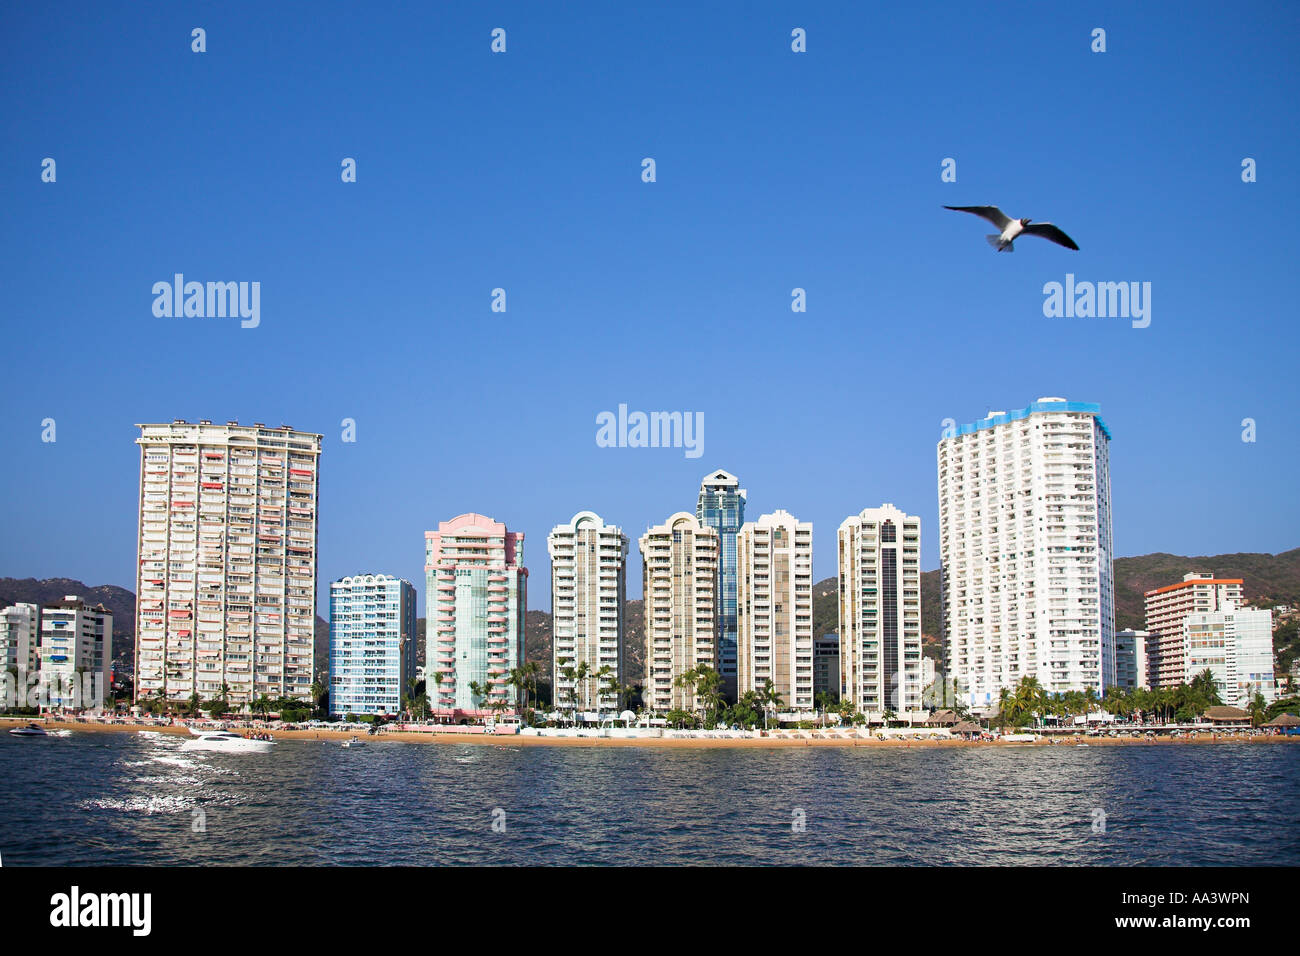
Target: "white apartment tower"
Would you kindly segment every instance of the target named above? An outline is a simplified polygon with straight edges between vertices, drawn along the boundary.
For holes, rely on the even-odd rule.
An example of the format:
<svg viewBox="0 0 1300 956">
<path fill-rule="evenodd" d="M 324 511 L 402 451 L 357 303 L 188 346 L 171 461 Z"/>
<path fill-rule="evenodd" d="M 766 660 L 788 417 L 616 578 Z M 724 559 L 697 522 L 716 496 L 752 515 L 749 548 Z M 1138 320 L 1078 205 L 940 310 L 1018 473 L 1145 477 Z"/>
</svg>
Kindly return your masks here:
<svg viewBox="0 0 1300 956">
<path fill-rule="evenodd" d="M 799 521 L 787 511 L 778 511 L 743 524 L 737 536 L 737 660 L 738 694 L 761 690 L 769 678 L 782 699 L 783 710 L 810 714 L 814 709 L 814 642 L 812 610 L 812 523 Z"/>
<path fill-rule="evenodd" d="M 679 511 L 662 524 L 651 528 L 638 540 L 644 567 L 644 610 L 646 675 L 643 696 L 646 706 L 659 714 L 675 709 L 695 709 L 695 697 L 690 688 L 676 685 L 678 676 L 699 664 L 718 669 L 717 639 L 719 532 L 701 523 L 694 515 Z"/>
<path fill-rule="evenodd" d="M 624 657 L 625 626 L 626 568 L 629 540 L 619 527 L 608 525 L 592 511 L 581 511 L 568 522 L 552 528 L 547 541 L 551 562 L 553 651 L 552 660 L 554 699 L 560 705 L 573 700 L 574 684 L 560 673 L 567 666 L 577 667 L 585 661 L 592 676 L 608 667 L 607 678 L 591 678 L 576 688 L 577 708 L 584 711 L 606 711 L 618 707 L 618 694 L 601 691 L 609 679 L 621 684 L 627 679 Z"/>
<path fill-rule="evenodd" d="M 329 708 L 333 715 L 395 715 L 401 712 L 410 681 L 415 679 L 416 597 L 414 585 L 402 579 L 381 573 L 367 573 L 344 577 L 330 585 Z"/>
<path fill-rule="evenodd" d="M 159 695 L 171 700 L 212 699 L 225 692 L 233 708 L 260 697 L 309 699 L 312 682 L 316 600 L 319 436 L 284 426 L 176 422 L 139 425 L 141 460 L 136 629 L 136 698 Z"/>
<path fill-rule="evenodd" d="M 889 711 L 899 715 L 920 709 L 925 686 L 922 673 L 920 571 L 920 519 L 886 503 L 845 519 L 838 529 L 840 676 L 844 692 L 860 712 L 876 718 Z"/>
<path fill-rule="evenodd" d="M 972 708 L 995 705 L 1001 689 L 1014 687 L 1023 676 L 1034 676 L 1048 693 L 1093 689 L 1099 694 L 1115 682 L 1111 500 L 1108 455 L 1110 436 L 1096 405 L 1045 397 L 1020 410 L 992 412 L 982 421 L 950 429 L 938 444 L 942 616 L 949 673 Z"/>
<path fill-rule="evenodd" d="M 90 606 L 74 594 L 59 602 L 46 605 L 40 613 L 40 644 L 37 653 L 41 701 L 52 709 L 96 710 L 102 707 L 108 690 L 112 667 L 112 614 L 102 605 Z"/>
</svg>

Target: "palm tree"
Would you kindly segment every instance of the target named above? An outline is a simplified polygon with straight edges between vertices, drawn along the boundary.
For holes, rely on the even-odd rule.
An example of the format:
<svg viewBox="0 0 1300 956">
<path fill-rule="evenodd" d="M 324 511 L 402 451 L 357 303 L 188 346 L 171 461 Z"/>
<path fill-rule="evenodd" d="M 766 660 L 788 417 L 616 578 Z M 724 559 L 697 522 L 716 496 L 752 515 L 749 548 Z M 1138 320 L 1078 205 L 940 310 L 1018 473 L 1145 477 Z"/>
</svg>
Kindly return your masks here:
<svg viewBox="0 0 1300 956">
<path fill-rule="evenodd" d="M 442 703 L 441 686 L 446 676 L 443 672 L 438 671 L 433 673 L 432 677 L 435 686 L 434 709 L 441 709 Z"/>
<path fill-rule="evenodd" d="M 508 670 L 505 677 L 505 682 L 506 686 L 513 688 L 516 692 L 520 707 L 521 717 L 525 709 L 524 704 L 526 696 L 526 691 L 525 687 L 526 683 L 521 666 L 516 666 Z"/>
<path fill-rule="evenodd" d="M 572 720 L 576 727 L 578 720 L 578 701 L 580 689 L 590 676 L 590 667 L 587 661 L 581 660 L 575 667 L 570 659 L 566 658 L 561 661 L 560 674 L 569 685 L 565 690 L 571 704 Z"/>
<path fill-rule="evenodd" d="M 1257 728 L 1264 722 L 1268 704 L 1262 693 L 1257 692 L 1247 705 L 1247 710 L 1250 715 L 1252 727 Z"/>
<path fill-rule="evenodd" d="M 770 678 L 765 678 L 759 693 L 759 700 L 763 706 L 764 728 L 768 729 L 768 717 L 769 711 L 778 712 L 783 704 L 783 698 Z"/>
<path fill-rule="evenodd" d="M 697 696 L 703 708 L 706 726 L 715 725 L 718 721 L 725 704 L 724 683 L 721 674 L 708 665 L 700 665 L 696 688 Z"/>
<path fill-rule="evenodd" d="M 1204 698 L 1207 702 L 1206 706 L 1221 705 L 1222 701 L 1217 684 L 1211 670 L 1207 668 L 1192 679 L 1189 686 L 1197 695 Z"/>
<path fill-rule="evenodd" d="M 1012 720 L 1012 712 L 1014 705 L 1014 699 L 1010 688 L 1003 687 L 1000 691 L 997 717 L 1001 731 L 1005 732 L 1007 725 Z"/>
<path fill-rule="evenodd" d="M 701 677 L 700 669 L 697 665 L 683 671 L 674 681 L 675 685 L 689 690 L 692 696 L 696 696 L 696 688 Z"/>
<path fill-rule="evenodd" d="M 826 715 L 831 706 L 835 701 L 835 697 L 830 691 L 820 691 L 815 697 L 815 702 L 819 710 L 821 725 L 824 729 Z"/>
<path fill-rule="evenodd" d="M 327 699 L 328 691 L 327 687 L 318 680 L 313 682 L 310 689 L 311 699 L 315 710 L 323 717 L 328 717 L 328 701 Z"/>
<path fill-rule="evenodd" d="M 488 699 L 491 693 L 491 682 L 486 680 L 484 682 L 470 681 L 469 686 L 472 697 L 477 703 L 475 709 L 482 709 L 482 705 L 486 702 L 490 706 Z"/>
<path fill-rule="evenodd" d="M 593 676 L 599 683 L 597 690 L 597 702 L 598 714 L 603 715 L 603 703 L 606 697 L 612 696 L 615 698 L 614 711 L 617 715 L 620 695 L 623 687 L 613 669 L 608 665 L 602 665 Z"/>
<path fill-rule="evenodd" d="M 522 685 L 525 701 L 525 710 L 529 709 L 534 696 L 537 691 L 537 684 L 540 668 L 537 661 L 526 661 L 520 668 L 523 679 Z"/>
<path fill-rule="evenodd" d="M 1037 678 L 1030 675 L 1022 677 L 1011 694 L 1008 709 L 1008 718 L 1013 725 L 1021 726 L 1027 717 L 1040 715 L 1044 709 L 1045 692 Z"/>
</svg>

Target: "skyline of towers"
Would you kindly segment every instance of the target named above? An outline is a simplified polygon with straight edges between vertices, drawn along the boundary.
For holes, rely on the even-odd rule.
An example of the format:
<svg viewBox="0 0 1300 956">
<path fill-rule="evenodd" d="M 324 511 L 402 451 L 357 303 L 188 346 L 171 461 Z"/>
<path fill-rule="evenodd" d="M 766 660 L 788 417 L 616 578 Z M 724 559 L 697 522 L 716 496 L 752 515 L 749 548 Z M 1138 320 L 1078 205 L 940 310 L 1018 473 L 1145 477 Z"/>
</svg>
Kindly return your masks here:
<svg viewBox="0 0 1300 956">
<path fill-rule="evenodd" d="M 136 697 L 162 692 L 174 700 L 223 694 L 238 706 L 260 695 L 310 697 L 315 600 L 318 471 L 321 436 L 288 428 L 176 420 L 168 424 L 139 425 L 141 455 L 136 614 Z M 1115 643 L 1107 429 L 1096 405 L 1045 397 L 1012 413 L 995 412 L 942 438 L 938 448 L 943 626 L 951 678 L 974 677 L 966 687 L 972 705 L 991 704 L 997 690 L 1032 672 L 1050 692 L 1113 686 L 1123 666 L 1127 684 L 1135 653 Z M 1241 601 L 1241 582 L 1192 573 L 1182 583 L 1147 592 L 1151 636 L 1146 646 L 1153 686 L 1172 686 L 1186 679 L 1183 599 L 1196 611 L 1215 610 L 1226 600 Z M 740 630 L 739 536 L 748 495 L 734 475 L 715 469 L 700 482 L 695 521 L 717 533 L 712 664 L 726 677 L 728 578 L 737 581 L 736 638 Z M 573 603 L 574 615 L 565 623 L 564 580 L 578 568 L 563 569 L 548 538 L 552 561 L 553 674 L 560 689 L 559 662 L 570 646 L 565 639 L 594 608 L 598 620 L 615 607 L 614 637 L 603 620 L 594 644 L 584 637 L 594 669 L 607 665 L 626 682 L 626 543 L 616 564 L 617 591 Z M 448 662 L 444 705 L 469 706 L 461 671 L 493 684 L 492 697 L 513 699 L 498 663 L 515 666 L 523 660 L 521 637 L 497 638 L 503 622 L 511 635 L 521 635 L 526 599 L 513 602 L 521 613 L 492 619 L 491 669 L 466 657 Z M 916 699 L 908 673 L 912 651 L 882 636 L 870 694 L 865 688 L 867 651 L 844 644 L 841 649 L 841 682 L 854 667 L 863 703 L 896 695 L 905 707 Z M 5 657 L 18 657 L 20 624 L 6 623 Z M 750 646 L 746 689 L 760 680 L 755 640 Z M 708 664 L 707 643 L 691 635 L 692 659 Z M 878 677 L 899 674 L 899 688 L 881 691 Z M 438 625 L 424 643 L 437 665 Z M 443 591 L 428 568 L 425 580 L 435 598 Z M 784 696 L 792 707 L 802 697 L 797 683 Z M 594 703 L 590 686 L 582 693 L 584 708 Z M 737 544 L 729 549 L 725 539 L 735 528 Z M 485 661 L 490 649 L 470 643 Z M 592 512 L 578 512 L 611 529 Z M 24 656 L 36 653 L 29 638 Z"/>
<path fill-rule="evenodd" d="M 737 694 L 761 690 L 769 678 L 782 700 L 782 709 L 809 712 L 814 706 L 812 575 L 812 523 L 799 521 L 787 511 L 780 510 L 743 524 L 737 536 Z"/>
<path fill-rule="evenodd" d="M 839 641 L 842 693 L 849 695 L 860 712 L 871 714 L 919 710 L 924 689 L 921 659 L 920 520 L 887 503 L 845 519 L 838 528 L 839 581 Z"/>
<path fill-rule="evenodd" d="M 140 484 L 136 580 L 135 695 L 184 700 L 195 694 L 207 700 L 224 694 L 236 706 L 260 697 L 309 699 L 313 679 L 317 554 L 317 477 L 321 435 L 262 425 L 191 423 L 179 419 L 167 424 L 140 424 Z"/>
<path fill-rule="evenodd" d="M 719 534 L 719 581 L 717 637 L 718 669 L 722 676 L 727 694 L 734 699 L 737 689 L 737 549 L 736 537 L 743 523 L 747 494 L 735 476 L 723 470 L 712 471 L 702 479 L 697 501 L 696 516 L 701 523 L 714 529 Z"/>
<path fill-rule="evenodd" d="M 626 567 L 630 540 L 619 527 L 606 524 L 596 513 L 582 510 L 566 523 L 555 526 L 547 537 L 548 551 L 551 558 L 552 617 L 552 661 L 553 701 L 560 703 L 571 700 L 574 682 L 561 674 L 567 663 L 576 669 L 584 660 L 593 674 L 608 666 L 614 680 L 621 684 L 626 681 L 625 644 Z M 577 708 L 586 711 L 616 707 L 619 695 L 605 692 L 590 679 L 577 687 Z"/>
<path fill-rule="evenodd" d="M 516 704 L 516 690 L 506 683 L 507 673 L 524 661 L 524 631 L 528 573 L 523 564 L 523 532 L 509 532 L 505 524 L 471 511 L 439 524 L 437 531 L 426 531 L 426 691 L 435 711 L 480 711 L 494 704 L 507 709 Z"/>
<path fill-rule="evenodd" d="M 332 715 L 398 714 L 407 693 L 407 681 L 415 678 L 416 593 L 412 583 L 390 575 L 368 573 L 347 576 L 330 584 L 329 654 L 329 708 Z"/>
<path fill-rule="evenodd" d="M 717 593 L 718 589 L 719 533 L 690 514 L 678 511 L 661 524 L 648 529 L 638 540 L 643 566 L 643 601 L 645 656 L 643 699 L 647 706 L 661 713 L 676 709 L 694 710 L 696 697 L 692 688 L 679 685 L 677 679 L 686 671 L 701 664 L 718 668 Z"/>
<path fill-rule="evenodd" d="M 952 429 L 938 444 L 942 624 L 950 679 L 954 679 L 971 707 L 994 704 L 1002 687 L 1014 687 L 1023 676 L 1034 676 L 1049 693 L 1094 688 L 1098 694 L 1115 681 L 1111 504 L 1108 453 L 1109 434 L 1097 405 L 1049 397 L 1012 412 L 992 411 L 983 420 Z"/>
</svg>

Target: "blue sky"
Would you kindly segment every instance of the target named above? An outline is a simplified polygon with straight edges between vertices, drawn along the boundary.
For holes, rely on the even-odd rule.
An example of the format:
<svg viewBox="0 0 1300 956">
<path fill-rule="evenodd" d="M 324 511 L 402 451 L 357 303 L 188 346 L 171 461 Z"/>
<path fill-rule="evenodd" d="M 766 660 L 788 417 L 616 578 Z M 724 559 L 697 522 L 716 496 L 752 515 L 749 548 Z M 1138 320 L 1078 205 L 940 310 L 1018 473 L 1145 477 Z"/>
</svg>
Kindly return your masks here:
<svg viewBox="0 0 1300 956">
<path fill-rule="evenodd" d="M 1049 395 L 1100 403 L 1110 429 L 1116 554 L 1281 551 L 1300 545 L 1296 291 L 1296 72 L 1300 7 L 1095 4 L 1069 11 L 1038 3 L 865 9 L 861 4 L 648 4 L 8 4 L 0 15 L 0 287 L 6 355 L 0 422 L 0 576 L 69 577 L 133 587 L 138 460 L 133 423 L 174 418 L 279 422 L 322 433 L 320 583 L 365 569 L 402 574 L 423 590 L 423 531 L 463 511 L 481 511 L 525 532 L 532 607 L 550 607 L 546 531 L 587 507 L 636 536 L 677 510 L 693 510 L 700 477 L 725 467 L 747 486 L 752 517 L 782 507 L 815 524 L 815 575 L 835 573 L 835 528 L 846 515 L 888 501 L 924 519 L 923 567 L 938 566 L 935 446 L 945 417 L 963 423 Z M 179 271 L 191 279 L 261 281 L 261 324 L 153 317 L 151 286 Z M 1152 282 L 1152 321 L 1044 318 L 1042 285 L 1070 272 L 1080 280 Z M 597 448 L 595 417 L 618 408 L 703 412 L 705 451 Z M 1030 238 L 998 257 L 983 242 L 986 224 L 940 206 L 985 203 L 1064 227 L 1082 247 L 1077 253 Z M 507 29 L 507 53 L 489 52 L 492 28 Z M 340 182 L 342 158 L 357 159 L 358 182 Z M 792 288 L 807 289 L 808 312 L 790 312 Z M 1258 183 L 1241 182 L 1242 158 L 1258 161 Z M 56 158 L 57 183 L 40 182 L 42 158 Z M 957 183 L 939 181 L 943 158 L 957 159 Z M 808 53 L 790 51 L 792 28 L 806 29 Z M 194 26 L 207 30 L 207 53 L 190 52 Z M 1106 28 L 1107 52 L 1090 52 L 1092 28 Z M 489 311 L 495 287 L 507 289 L 507 313 Z M 356 419 L 357 443 L 340 442 L 342 419 Z M 628 592 L 640 594 L 641 562 L 632 557 Z M 642 158 L 656 159 L 657 183 L 641 182 Z M 42 419 L 56 419 L 57 442 L 41 443 Z M 1256 419 L 1257 442 L 1240 440 L 1245 417 Z"/>
</svg>

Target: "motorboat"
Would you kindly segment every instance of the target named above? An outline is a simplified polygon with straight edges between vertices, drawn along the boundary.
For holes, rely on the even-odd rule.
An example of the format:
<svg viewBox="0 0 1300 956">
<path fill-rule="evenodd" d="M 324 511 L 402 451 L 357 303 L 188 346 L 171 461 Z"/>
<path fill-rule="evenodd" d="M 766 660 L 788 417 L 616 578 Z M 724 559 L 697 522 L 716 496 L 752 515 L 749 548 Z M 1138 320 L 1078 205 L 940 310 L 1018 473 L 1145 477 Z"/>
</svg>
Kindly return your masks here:
<svg viewBox="0 0 1300 956">
<path fill-rule="evenodd" d="M 24 727 L 10 728 L 9 733 L 14 736 L 31 737 L 44 737 L 51 736 L 44 728 L 35 723 L 31 723 Z"/>
<path fill-rule="evenodd" d="M 205 751 L 225 753 L 260 753 L 269 751 L 275 742 L 268 740 L 257 740 L 244 737 L 230 731 L 208 731 L 195 734 L 193 739 L 188 740 L 180 746 L 182 751 Z"/>
<path fill-rule="evenodd" d="M 355 736 L 354 736 L 349 739 L 342 742 L 341 747 L 348 748 L 365 746 L 365 741 Z"/>
</svg>

